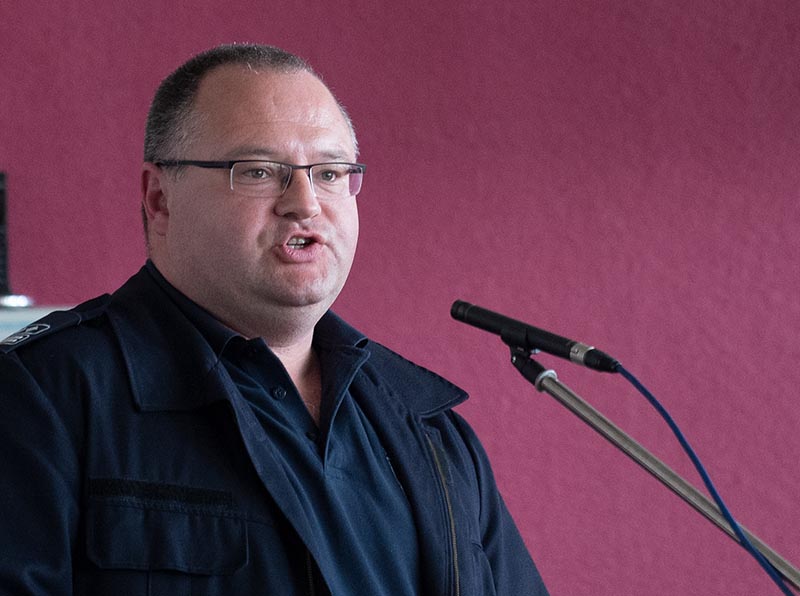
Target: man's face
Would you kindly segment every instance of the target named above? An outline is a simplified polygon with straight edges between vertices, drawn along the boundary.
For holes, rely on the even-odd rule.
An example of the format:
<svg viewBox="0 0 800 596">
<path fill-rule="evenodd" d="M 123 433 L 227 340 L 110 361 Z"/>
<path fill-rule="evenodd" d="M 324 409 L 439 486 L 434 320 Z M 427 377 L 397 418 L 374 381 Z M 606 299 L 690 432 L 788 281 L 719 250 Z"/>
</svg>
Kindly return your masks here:
<svg viewBox="0 0 800 596">
<path fill-rule="evenodd" d="M 313 193 L 305 170 L 296 170 L 284 195 L 276 198 L 242 197 L 229 188 L 229 170 L 188 167 L 176 177 L 159 175 L 166 210 L 151 221 L 152 234 L 157 234 L 153 256 L 155 263 L 174 285 L 229 325 L 246 334 L 250 319 L 291 307 L 307 307 L 316 317 L 327 309 L 339 293 L 350 270 L 357 242 L 358 221 L 355 197 L 318 200 Z M 234 64 L 212 70 L 202 81 L 192 111 L 198 120 L 188 144 L 188 155 L 166 156 L 179 159 L 210 160 L 265 159 L 301 165 L 329 161 L 356 161 L 351 131 L 330 92 L 317 78 L 306 72 L 290 74 L 252 71 Z"/>
</svg>

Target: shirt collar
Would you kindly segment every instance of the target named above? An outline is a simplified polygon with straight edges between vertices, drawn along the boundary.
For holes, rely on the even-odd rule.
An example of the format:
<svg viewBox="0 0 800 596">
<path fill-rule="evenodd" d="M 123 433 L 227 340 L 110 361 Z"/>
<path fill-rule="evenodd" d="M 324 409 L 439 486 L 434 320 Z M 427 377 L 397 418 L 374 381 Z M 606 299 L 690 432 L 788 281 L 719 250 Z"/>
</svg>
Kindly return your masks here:
<svg viewBox="0 0 800 596">
<path fill-rule="evenodd" d="M 315 328 L 314 337 L 314 343 L 319 347 L 329 349 L 342 346 L 361 348 L 367 347 L 368 339 L 362 333 L 351 326 L 332 311 L 328 311 L 320 320 Z"/>
</svg>

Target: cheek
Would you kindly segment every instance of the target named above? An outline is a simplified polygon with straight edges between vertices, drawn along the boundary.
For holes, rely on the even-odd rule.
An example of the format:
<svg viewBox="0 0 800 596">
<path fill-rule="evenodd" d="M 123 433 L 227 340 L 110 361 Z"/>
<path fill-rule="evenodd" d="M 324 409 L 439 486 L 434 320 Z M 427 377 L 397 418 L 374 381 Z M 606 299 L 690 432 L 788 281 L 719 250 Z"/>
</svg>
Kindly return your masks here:
<svg viewBox="0 0 800 596">
<path fill-rule="evenodd" d="M 354 211 L 351 220 L 350 224 L 351 234 L 352 240 L 354 244 L 357 243 L 358 238 L 359 234 L 359 229 L 360 224 L 357 211 Z"/>
<path fill-rule="evenodd" d="M 185 249 L 197 257 L 216 261 L 240 252 L 238 247 L 246 244 L 250 229 L 255 219 L 254 215 L 245 217 L 234 208 L 228 209 L 220 208 L 219 202 L 215 205 L 198 201 L 183 212 L 175 228 L 175 240 Z"/>
<path fill-rule="evenodd" d="M 354 208 L 354 210 L 341 219 L 339 230 L 343 240 L 343 244 L 346 248 L 348 260 L 352 261 L 356 249 L 359 233 L 359 221 L 357 212 Z"/>
</svg>

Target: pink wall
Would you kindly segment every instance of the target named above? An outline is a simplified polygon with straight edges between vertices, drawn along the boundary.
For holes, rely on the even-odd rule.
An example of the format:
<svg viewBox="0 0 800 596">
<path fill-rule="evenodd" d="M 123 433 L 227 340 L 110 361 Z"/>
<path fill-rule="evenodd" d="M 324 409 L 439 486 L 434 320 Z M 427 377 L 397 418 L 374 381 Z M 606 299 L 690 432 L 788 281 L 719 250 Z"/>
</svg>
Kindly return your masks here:
<svg viewBox="0 0 800 596">
<path fill-rule="evenodd" d="M 547 396 L 535 392 L 516 374 L 499 339 L 449 320 L 450 302 L 462 298 L 597 345 L 616 356 L 655 391 L 682 426 L 740 521 L 783 555 L 800 565 L 800 349 L 797 338 L 800 327 L 800 5 L 794 0 L 662 1 L 509 0 L 504 3 L 352 0 L 336 2 L 247 2 L 121 3 L 93 0 L 80 3 L 39 2 L 0 8 L 0 169 L 8 171 L 12 287 L 45 303 L 71 303 L 118 286 L 144 259 L 138 212 L 138 179 L 145 112 L 157 82 L 188 55 L 222 41 L 271 42 L 303 55 L 323 73 L 355 118 L 368 171 L 361 202 L 362 238 L 354 274 L 336 309 L 374 337 L 454 379 L 474 396 L 461 410 L 483 436 L 505 496 L 554 596 L 695 595 L 748 596 L 779 593 L 741 549 Z M 617 377 L 593 374 L 544 357 L 574 389 L 693 482 L 699 482 L 660 419 Z"/>
</svg>

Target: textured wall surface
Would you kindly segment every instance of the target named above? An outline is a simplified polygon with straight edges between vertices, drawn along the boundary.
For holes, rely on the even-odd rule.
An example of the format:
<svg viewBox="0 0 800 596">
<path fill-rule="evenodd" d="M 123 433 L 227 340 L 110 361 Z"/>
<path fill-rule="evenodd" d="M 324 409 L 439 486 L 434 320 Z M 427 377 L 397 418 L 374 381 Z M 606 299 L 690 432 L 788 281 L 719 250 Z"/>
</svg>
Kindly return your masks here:
<svg viewBox="0 0 800 596">
<path fill-rule="evenodd" d="M 368 175 L 360 200 L 362 235 L 354 272 L 335 309 L 368 334 L 454 380 L 473 395 L 461 409 L 483 437 L 505 497 L 554 596 L 670 595 L 745 596 L 779 593 L 744 551 L 550 398 L 532 390 L 512 367 L 500 339 L 449 319 L 451 301 L 460 298 L 598 346 L 616 356 L 655 392 L 687 434 L 733 511 L 748 528 L 796 564 L 800 564 L 800 346 L 800 5 L 796 0 L 640 1 L 510 0 L 503 3 L 348 0 L 338 2 L 86 2 L 3 3 L 0 10 L 0 168 L 8 173 L 12 287 L 44 304 L 76 302 L 116 287 L 145 259 L 138 211 L 142 132 L 148 102 L 159 80 L 189 55 L 223 41 L 273 42 L 305 57 L 322 72 L 355 119 Z M 672 436 L 651 408 L 616 376 L 595 374 L 543 356 L 575 390 L 691 481 L 700 483 Z"/>
</svg>

